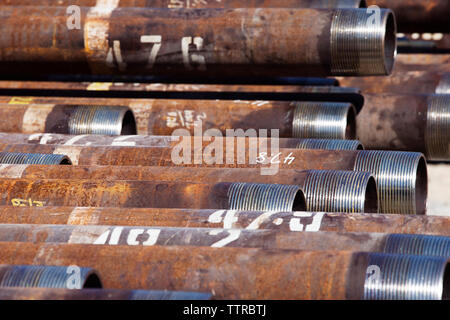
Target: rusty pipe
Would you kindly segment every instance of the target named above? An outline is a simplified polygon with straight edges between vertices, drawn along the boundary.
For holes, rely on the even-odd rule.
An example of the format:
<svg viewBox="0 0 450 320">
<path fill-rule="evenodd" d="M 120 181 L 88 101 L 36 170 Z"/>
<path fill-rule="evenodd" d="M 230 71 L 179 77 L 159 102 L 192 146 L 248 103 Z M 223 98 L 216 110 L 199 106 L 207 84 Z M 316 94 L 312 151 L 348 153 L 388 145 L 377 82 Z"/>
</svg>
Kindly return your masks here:
<svg viewBox="0 0 450 320">
<path fill-rule="evenodd" d="M 0 263 L 45 264 L 88 265 L 99 271 L 103 278 L 105 287 L 116 289 L 124 288 L 133 289 L 175 290 L 212 292 L 216 299 L 373 299 L 371 292 L 377 289 L 377 285 L 369 275 L 373 272 L 372 268 L 378 264 L 383 286 L 378 288 L 379 292 L 378 298 L 384 298 L 387 289 L 393 299 L 411 295 L 416 299 L 442 299 L 448 297 L 448 258 L 356 252 L 277 250 L 247 248 L 169 247 L 156 246 L 146 247 L 107 245 L 41 244 L 21 243 L 0 243 Z"/>
<path fill-rule="evenodd" d="M 325 8 L 329 9 L 336 8 L 366 8 L 366 0 L 262 0 L 242 0 L 202 1 L 170 0 L 120 0 L 117 5 L 120 7 L 137 7 L 160 8 L 191 8 L 195 9 L 200 8 Z M 0 0 L 0 5 L 31 6 L 62 6 L 66 7 L 73 5 L 88 7 L 92 7 L 96 6 L 98 1 L 94 0 L 37 0 Z"/>
<path fill-rule="evenodd" d="M 163 291 L 147 290 L 125 290 L 103 289 L 89 289 L 85 290 L 67 289 L 43 288 L 0 288 L 0 300 L 210 300 L 212 295 L 208 293 L 192 292 Z"/>
<path fill-rule="evenodd" d="M 424 71 L 410 71 L 408 72 L 395 72 L 389 77 L 378 78 L 360 77 L 344 77 L 338 78 L 342 86 L 351 86 L 358 85 L 361 90 L 365 93 L 373 93 L 382 94 L 386 93 L 417 94 L 432 94 L 436 93 L 441 94 L 450 94 L 450 72 Z"/>
<path fill-rule="evenodd" d="M 57 266 L 39 265 L 35 266 L 27 265 L 0 265 L 0 288 L 13 287 L 55 288 L 76 289 L 102 288 L 102 284 L 101 279 L 97 271 L 90 268 L 83 268 L 72 266 Z"/>
<path fill-rule="evenodd" d="M 45 132 L 50 132 L 66 134 L 92 134 L 115 135 L 131 135 L 136 134 L 136 125 L 133 113 L 128 107 L 120 106 L 82 106 L 68 105 L 56 107 L 53 105 L 34 105 L 26 106 L 10 104 L 2 108 L 1 117 L 1 125 L 0 130 L 7 132 L 24 132 L 28 133 Z"/>
<path fill-rule="evenodd" d="M 264 154 L 255 149 L 243 149 L 212 155 L 215 148 L 202 150 L 201 143 L 193 148 L 180 141 L 180 145 L 173 148 L 129 147 L 95 147 L 47 145 L 0 145 L 0 151 L 15 152 L 34 152 L 67 154 L 75 165 L 129 165 L 148 166 L 217 167 L 240 168 L 259 168 L 262 175 L 276 175 L 280 168 L 286 169 L 313 170 L 350 170 L 371 172 L 375 177 L 378 189 L 379 209 L 381 213 L 399 213 L 424 214 L 426 210 L 427 188 L 427 167 L 425 158 L 421 153 L 386 151 L 341 151 L 282 149 Z M 191 138 L 187 137 L 189 143 Z"/>
<path fill-rule="evenodd" d="M 22 153 L 18 153 L 0 152 L 0 167 L 9 164 L 16 164 L 25 165 L 29 164 L 36 165 L 72 165 L 71 160 L 67 156 L 58 154 L 38 154 Z"/>
<path fill-rule="evenodd" d="M 0 72 L 5 75 L 42 73 L 97 74 L 127 74 L 191 76 L 221 74 L 225 76 L 275 76 L 382 75 L 390 74 L 394 62 L 396 50 L 396 24 L 394 14 L 389 10 L 381 10 L 379 23 L 372 23 L 371 14 L 365 9 L 266 9 L 262 8 L 220 9 L 186 9 L 116 8 L 117 3 L 108 7 L 83 7 L 79 9 L 80 19 L 67 17 L 66 7 L 2 6 L 3 15 L 0 21 L 4 34 L 17 36 L 29 40 L 19 44 L 9 37 L 4 38 L 0 43 Z"/>
<path fill-rule="evenodd" d="M 366 94 L 366 106 L 357 117 L 357 132 L 358 138 L 368 149 L 391 150 L 407 150 L 424 152 L 428 160 L 450 161 L 450 155 L 450 106 L 450 95 L 406 95 L 386 94 L 382 96 L 375 94 Z"/>
<path fill-rule="evenodd" d="M 0 242 L 17 242 L 106 245 L 141 246 L 200 246 L 218 248 L 226 247 L 278 249 L 312 251 L 359 251 L 414 255 L 420 255 L 450 258 L 450 237 L 413 234 L 355 233 L 314 232 L 297 232 L 294 226 L 292 232 L 281 232 L 277 230 L 245 230 L 201 228 L 179 228 L 138 226 L 134 227 L 118 226 L 98 226 L 87 225 L 81 226 L 53 225 L 1 224 L 0 229 Z M 64 269 L 64 284 L 67 277 Z"/>
<path fill-rule="evenodd" d="M 239 183 L 202 183 L 151 181 L 107 181 L 73 180 L 2 180 L 0 186 L 5 197 L 1 204 L 16 206 L 44 206 L 48 205 L 65 206 L 119 207 L 162 208 L 222 209 L 241 210 L 268 210 L 305 211 L 306 207 L 304 194 L 298 186 L 289 185 Z"/>
<path fill-rule="evenodd" d="M 59 171 L 50 166 L 37 167 L 13 166 L 2 166 L 0 170 L 0 175 L 4 178 L 24 178 L 30 180 L 40 179 L 32 173 L 35 172 L 42 179 L 59 179 L 63 185 L 68 183 L 67 188 L 79 195 L 83 193 L 78 189 L 83 187 L 78 183 L 70 184 L 71 180 L 65 181 L 60 179 L 74 179 L 106 181 L 125 180 L 148 181 L 189 182 L 213 184 L 223 182 L 240 182 L 263 183 L 290 185 L 297 185 L 303 190 L 306 200 L 306 210 L 309 211 L 374 213 L 378 211 L 378 199 L 376 181 L 369 172 L 347 171 L 334 171 L 312 170 L 307 171 L 289 170 L 280 170 L 277 175 L 261 175 L 258 169 L 201 168 L 165 167 L 82 167 L 74 166 L 75 170 Z M 110 187 L 111 193 L 103 193 L 104 198 L 117 196 L 112 190 L 121 188 L 118 183 L 114 188 Z M 95 197 L 95 193 L 103 189 L 98 186 L 92 190 L 92 194 L 82 196 L 90 198 Z M 69 205 L 81 205 L 76 200 Z M 35 198 L 36 196 L 28 194 L 26 198 Z M 42 193 L 39 198 L 47 198 Z M 92 205 L 88 202 L 84 202 L 83 205 Z M 57 201 L 58 205 L 66 205 Z M 27 177 L 29 172 L 32 177 Z"/>
<path fill-rule="evenodd" d="M 150 105 L 142 104 L 135 105 L 134 113 L 138 119 L 143 119 L 137 126 L 142 127 L 147 126 L 147 132 L 152 135 L 195 135 L 195 129 L 226 134 L 227 130 L 237 129 L 250 130 L 257 136 L 268 136 L 276 129 L 279 137 L 290 138 L 354 139 L 355 135 L 356 108 L 349 103 L 303 102 L 236 101 L 188 100 L 153 100 Z M 5 132 L 81 134 L 92 133 L 112 134 L 107 131 L 93 130 L 85 130 L 87 117 L 71 117 L 68 121 L 66 115 L 74 109 L 81 110 L 92 108 L 87 106 L 50 105 L 34 104 L 27 105 L 1 104 L 0 114 L 4 120 L 0 122 L 0 131 Z M 92 124 L 92 129 L 98 126 L 107 128 L 109 123 L 106 119 L 99 119 Z M 132 119 L 122 118 L 123 128 L 134 128 Z M 125 133 L 124 129 L 120 134 L 135 134 L 135 132 Z M 109 106 L 101 106 L 106 110 L 111 110 Z"/>
<path fill-rule="evenodd" d="M 312 232 L 316 231 L 347 232 L 426 234 L 431 235 L 450 236 L 450 221 L 447 217 L 410 215 L 339 213 L 309 212 L 238 211 L 232 210 L 214 210 L 135 208 L 65 207 L 22 207 L 0 206 L 0 223 L 9 224 L 107 225 L 118 226 L 146 226 L 208 228 L 225 228 L 255 230 L 261 229 L 278 230 L 283 232 L 292 231 L 301 231 Z"/>
<path fill-rule="evenodd" d="M 383 8 L 390 8 L 395 12 L 397 19 L 399 32 L 441 32 L 446 33 L 450 32 L 450 28 L 447 17 L 450 15 L 450 3 L 446 0 L 367 0 L 367 5 L 369 6 L 376 5 Z"/>
<path fill-rule="evenodd" d="M 399 73 L 407 71 L 441 71 L 450 72 L 450 56 L 447 54 L 399 54 L 397 56 L 394 71 L 394 73 Z"/>
<path fill-rule="evenodd" d="M 59 145 L 94 146 L 127 146 L 150 147 L 175 147 L 180 141 L 182 137 L 172 136 L 156 136 L 134 135 L 120 136 L 120 137 L 100 135 L 73 135 L 42 133 L 31 134 L 9 133 L 4 133 L 0 132 L 0 140 L 2 143 L 15 144 L 36 144 Z M 313 139 L 285 138 L 281 138 L 277 141 L 279 148 L 333 150 L 364 150 L 364 146 L 359 141 L 353 140 Z M 271 138 L 256 138 L 236 137 L 232 139 L 234 147 L 238 148 L 242 146 L 254 148 L 275 145 Z M 210 141 L 202 141 L 202 145 L 206 147 L 214 141 L 223 144 L 225 149 L 228 140 L 212 137 Z M 193 144 L 195 140 L 192 136 L 191 143 Z"/>
</svg>

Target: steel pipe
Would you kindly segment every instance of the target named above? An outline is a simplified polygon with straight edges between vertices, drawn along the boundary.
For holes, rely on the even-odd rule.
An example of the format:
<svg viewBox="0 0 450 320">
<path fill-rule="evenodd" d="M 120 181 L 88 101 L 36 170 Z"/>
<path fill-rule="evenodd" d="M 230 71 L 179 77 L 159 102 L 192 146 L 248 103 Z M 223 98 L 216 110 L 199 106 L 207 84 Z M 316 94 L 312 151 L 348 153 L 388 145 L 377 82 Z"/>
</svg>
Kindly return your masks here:
<svg viewBox="0 0 450 320">
<path fill-rule="evenodd" d="M 34 165 L 72 165 L 71 161 L 68 157 L 64 155 L 54 154 L 42 154 L 18 153 L 0 152 L 0 166 L 7 164 L 18 164 L 25 165 L 29 164 Z"/>
<path fill-rule="evenodd" d="M 450 3 L 446 0 L 367 0 L 367 5 L 369 6 L 376 5 L 383 8 L 390 8 L 395 12 L 398 22 L 398 28 L 399 32 L 439 32 L 448 33 L 450 32 L 450 28 L 447 17 L 450 15 Z"/>
<path fill-rule="evenodd" d="M 305 211 L 306 207 L 304 194 L 298 186 L 289 185 L 239 183 L 193 183 L 154 181 L 102 181 L 80 180 L 8 180 L 0 180 L 0 188 L 6 197 L 0 201 L 1 205 L 24 206 L 71 206 L 161 208 L 221 209 L 242 210 L 268 210 Z"/>
<path fill-rule="evenodd" d="M 410 71 L 408 72 L 395 72 L 389 77 L 380 78 L 358 77 L 343 77 L 339 78 L 340 84 L 344 86 L 353 86 L 357 85 L 364 93 L 372 93 L 383 94 L 387 93 L 416 94 L 432 94 L 436 93 L 441 94 L 450 94 L 450 72 L 424 71 Z"/>
<path fill-rule="evenodd" d="M 270 136 L 273 129 L 277 131 L 279 137 L 290 138 L 355 139 L 356 109 L 351 103 L 302 102 L 232 101 L 192 100 L 153 100 L 151 105 L 139 104 L 132 108 L 139 121 L 138 126 L 145 127 L 149 135 L 194 135 L 197 130 L 208 130 L 213 133 L 220 132 L 225 135 L 227 130 L 238 129 L 254 131 L 254 136 Z M 0 115 L 4 120 L 0 122 L 0 128 L 2 132 L 88 134 L 88 133 L 111 134 L 108 130 L 110 126 L 109 119 L 98 117 L 95 122 L 86 124 L 86 119 L 93 119 L 84 114 L 84 110 L 91 107 L 84 106 L 80 107 L 61 105 L 49 105 L 33 104 L 27 105 L 1 104 Z M 132 118 L 122 118 L 122 131 L 115 134 L 136 134 Z M 65 114 L 72 109 L 82 110 L 79 116 L 75 115 L 68 120 Z M 109 113 L 112 107 L 102 106 Z"/>
<path fill-rule="evenodd" d="M 364 8 L 367 6 L 365 0 L 262 0 L 229 0 L 215 1 L 207 0 L 203 1 L 171 0 L 120 0 L 116 2 L 118 7 L 137 7 L 160 8 L 215 8 L 330 8 Z M 0 5 L 31 6 L 62 6 L 66 7 L 72 5 L 92 7 L 97 5 L 98 1 L 94 0 L 29 0 L 0 0 Z"/>
<path fill-rule="evenodd" d="M 219 210 L 169 209 L 109 208 L 92 207 L 88 208 L 80 207 L 20 207 L 0 206 L 0 223 L 13 224 L 47 224 L 90 225 L 139 226 L 146 226 L 208 228 L 226 228 L 256 230 L 261 229 L 272 229 L 282 231 L 297 231 L 364 232 L 421 234 L 450 236 L 450 219 L 445 217 L 433 216 L 377 214 L 294 212 L 275 212 L 271 211 L 263 212 L 252 211 L 250 212 Z"/>
<path fill-rule="evenodd" d="M 191 292 L 163 291 L 135 290 L 94 289 L 83 290 L 44 288 L 0 288 L 0 300 L 211 300 L 211 294 L 207 293 Z"/>
<path fill-rule="evenodd" d="M 396 58 L 394 73 L 409 71 L 430 71 L 430 70 L 438 72 L 439 71 L 450 72 L 450 56 L 447 54 L 399 54 Z"/>
<path fill-rule="evenodd" d="M 448 297 L 449 287 L 448 258 L 386 254 L 323 251 L 272 250 L 239 248 L 179 247 L 164 247 L 160 246 L 146 247 L 107 245 L 0 243 L 0 263 L 11 263 L 83 265 L 90 265 L 102 274 L 105 287 L 116 289 L 125 288 L 134 289 L 151 288 L 157 290 L 197 291 L 212 292 L 216 299 L 355 299 L 372 298 L 371 290 L 376 288 L 386 295 L 389 289 L 391 299 L 407 298 L 426 299 L 442 299 Z M 375 279 L 372 276 L 374 266 L 378 266 L 379 274 Z M 379 261 L 390 262 L 377 265 Z M 427 271 L 425 267 L 434 267 Z M 379 284 L 373 280 L 382 280 Z M 383 298 L 382 294 L 377 298 Z"/>
<path fill-rule="evenodd" d="M 18 44 L 11 36 L 0 40 L 0 72 L 5 75 L 50 73 L 67 74 L 126 74 L 188 76 L 204 75 L 243 76 L 291 76 L 366 75 L 385 75 L 390 73 L 394 62 L 396 49 L 396 24 L 394 14 L 389 10 L 381 9 L 379 23 L 372 23 L 372 15 L 365 9 L 269 9 L 259 8 L 223 9 L 186 9 L 117 8 L 117 1 L 111 6 L 83 7 L 79 9 L 79 16 L 67 16 L 66 7 L 3 6 L 0 22 L 5 35 L 14 35 L 28 41 Z"/>
<path fill-rule="evenodd" d="M 37 144 L 60 145 L 93 146 L 129 146 L 152 147 L 174 147 L 181 141 L 181 137 L 173 136 L 151 136 L 137 135 L 114 137 L 115 136 L 93 135 L 69 135 L 44 133 L 40 134 L 0 133 L 0 140 L 2 143 L 17 144 Z M 261 148 L 265 146 L 271 146 L 278 142 L 279 148 L 288 148 L 326 150 L 364 150 L 364 146 L 359 141 L 353 140 L 312 139 L 284 138 L 279 138 L 276 143 L 269 138 L 250 138 L 240 137 L 225 139 L 211 137 L 211 141 L 202 141 L 202 144 L 205 148 L 213 142 L 221 143 L 226 149 L 228 141 L 230 147 L 230 139 L 236 148 L 244 147 L 255 148 Z M 195 140 L 192 136 L 191 143 L 193 144 Z"/>
<path fill-rule="evenodd" d="M 74 165 L 124 165 L 180 167 L 217 167 L 240 168 L 259 168 L 262 175 L 276 175 L 279 169 L 320 170 L 350 170 L 371 172 L 375 177 L 378 189 L 379 209 L 380 213 L 399 213 L 424 214 L 426 210 L 427 188 L 427 171 L 426 161 L 421 153 L 386 151 L 343 151 L 283 149 L 275 152 L 271 150 L 266 156 L 255 149 L 226 152 L 219 155 L 211 156 L 211 150 L 202 150 L 201 146 L 192 148 L 182 144 L 175 148 L 99 147 L 65 146 L 35 145 L 0 145 L 0 151 L 17 152 L 63 153 L 69 155 Z"/>
<path fill-rule="evenodd" d="M 382 96 L 374 94 L 366 94 L 366 106 L 357 117 L 357 132 L 358 138 L 368 149 L 391 150 L 407 150 L 424 152 L 428 160 L 450 161 L 450 95 L 402 95 L 386 94 Z"/>
<path fill-rule="evenodd" d="M 423 235 L 368 233 L 299 232 L 294 230 L 290 232 L 281 232 L 277 230 L 246 230 L 199 228 L 178 228 L 138 226 L 134 227 L 118 226 L 81 226 L 53 225 L 1 224 L 0 229 L 0 242 L 21 242 L 44 243 L 112 245 L 135 246 L 192 246 L 256 248 L 321 251 L 341 251 L 345 250 L 431 256 L 450 258 L 450 237 Z"/>
<path fill-rule="evenodd" d="M 0 265 L 0 288 L 11 287 L 57 288 L 72 289 L 102 288 L 102 283 L 101 279 L 96 271 L 90 268 L 83 268 L 72 266 L 55 266 L 39 265 L 35 266 L 29 265 Z"/>
</svg>

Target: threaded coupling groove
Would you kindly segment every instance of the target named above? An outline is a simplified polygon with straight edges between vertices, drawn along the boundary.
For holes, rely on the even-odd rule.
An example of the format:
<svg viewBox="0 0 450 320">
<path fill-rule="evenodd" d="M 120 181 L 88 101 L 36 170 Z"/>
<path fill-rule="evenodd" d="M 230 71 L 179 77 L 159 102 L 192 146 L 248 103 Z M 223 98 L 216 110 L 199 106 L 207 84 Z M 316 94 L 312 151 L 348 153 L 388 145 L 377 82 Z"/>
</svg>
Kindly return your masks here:
<svg viewBox="0 0 450 320">
<path fill-rule="evenodd" d="M 91 288 L 102 288 L 102 284 L 100 279 L 95 270 L 91 268 L 87 268 L 72 266 L 68 267 L 64 266 L 45 266 L 23 265 L 0 265 L 0 287 L 29 287 L 52 288 L 78 289 Z"/>
<path fill-rule="evenodd" d="M 444 73 L 446 74 L 442 75 L 441 79 L 436 89 L 435 93 L 438 94 L 450 94 L 450 73 Z"/>
<path fill-rule="evenodd" d="M 135 119 L 132 112 L 128 107 L 118 106 L 78 106 L 71 115 L 68 124 L 69 130 L 69 134 L 76 135 L 88 134 L 109 135 L 134 135 L 137 133 Z"/>
<path fill-rule="evenodd" d="M 356 135 L 356 109 L 352 104 L 348 103 L 308 102 L 296 102 L 295 107 L 293 121 L 293 138 L 305 138 L 328 139 L 354 139 Z"/>
<path fill-rule="evenodd" d="M 428 98 L 428 102 L 427 119 L 425 139 L 427 156 L 428 160 L 449 161 L 450 159 L 450 95 L 433 95 Z"/>
<path fill-rule="evenodd" d="M 447 258 L 423 256 L 375 253 L 369 253 L 369 265 L 367 270 L 364 288 L 364 299 L 369 300 L 440 300 L 447 297 L 450 283 L 448 279 L 449 275 L 449 261 Z"/>
<path fill-rule="evenodd" d="M 131 300 L 210 300 L 213 294 L 208 293 L 194 292 L 172 291 L 159 291 L 133 290 Z"/>
<path fill-rule="evenodd" d="M 370 8 L 366 9 L 342 9 L 334 11 L 331 28 L 330 49 L 331 47 L 331 73 L 334 75 L 351 75 L 358 76 L 381 75 L 387 75 L 391 73 L 396 55 L 396 30 L 397 30 L 395 17 L 392 11 L 388 9 L 377 9 Z"/>
<path fill-rule="evenodd" d="M 354 140 L 343 140 L 321 139 L 303 139 L 297 143 L 297 149 L 308 149 L 331 150 L 364 150 L 364 148 L 360 141 Z"/>
<path fill-rule="evenodd" d="M 387 238 L 384 252 L 389 253 L 403 254 L 418 255 L 435 256 L 447 258 L 450 258 L 450 237 L 426 235 L 414 234 L 390 234 Z"/>
<path fill-rule="evenodd" d="M 66 155 L 54 154 L 42 154 L 20 153 L 0 152 L 0 164 L 28 164 L 51 165 L 71 165 L 72 163 L 70 159 Z"/>
<path fill-rule="evenodd" d="M 307 211 L 339 212 L 350 213 L 376 213 L 378 210 L 377 190 L 375 181 L 370 172 L 342 171 L 318 170 L 309 171 L 305 180 L 303 188 L 306 200 Z"/>
<path fill-rule="evenodd" d="M 228 190 L 228 202 L 230 210 L 268 211 L 306 211 L 305 198 L 303 192 L 299 186 L 293 185 L 267 184 L 239 183 L 233 183 Z"/>
<path fill-rule="evenodd" d="M 354 170 L 359 171 L 367 171 L 372 173 L 376 180 L 378 189 L 379 209 L 379 213 L 412 214 L 424 214 L 426 209 L 427 187 L 427 177 L 426 162 L 424 157 L 421 153 L 409 152 L 381 151 L 359 151 L 355 161 Z"/>
</svg>

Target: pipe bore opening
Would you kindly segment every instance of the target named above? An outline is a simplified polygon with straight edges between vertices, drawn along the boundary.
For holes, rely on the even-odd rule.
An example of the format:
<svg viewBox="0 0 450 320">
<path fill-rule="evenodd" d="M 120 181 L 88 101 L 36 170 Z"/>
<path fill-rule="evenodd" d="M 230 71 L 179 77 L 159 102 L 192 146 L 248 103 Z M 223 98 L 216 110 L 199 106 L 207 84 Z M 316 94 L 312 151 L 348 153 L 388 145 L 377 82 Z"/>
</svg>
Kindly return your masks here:
<svg viewBox="0 0 450 320">
<path fill-rule="evenodd" d="M 442 300 L 450 300 L 450 263 L 447 263 L 445 268 L 443 282 L 443 287 Z"/>
<path fill-rule="evenodd" d="M 417 214 L 426 214 L 426 205 L 428 190 L 428 183 L 427 166 L 425 158 L 421 157 L 418 164 L 417 168 L 416 177 L 415 187 L 416 193 L 416 210 Z"/>
<path fill-rule="evenodd" d="M 122 126 L 121 135 L 135 135 L 137 134 L 137 130 L 135 118 L 133 112 L 130 110 L 125 113 L 125 114 L 122 121 Z"/>
<path fill-rule="evenodd" d="M 103 288 L 102 282 L 96 273 L 91 273 L 84 282 L 83 289 L 95 289 L 99 288 L 99 289 Z"/>
<path fill-rule="evenodd" d="M 367 8 L 367 4 L 365 0 L 361 0 L 359 3 L 359 8 Z"/>
<path fill-rule="evenodd" d="M 374 177 L 370 177 L 368 181 L 367 186 L 365 192 L 364 213 L 377 213 L 378 211 L 379 204 L 377 186 L 376 181 Z"/>
<path fill-rule="evenodd" d="M 303 190 L 299 189 L 296 194 L 294 199 L 292 211 L 307 211 L 306 200 Z"/>
<path fill-rule="evenodd" d="M 387 17 L 386 28 L 384 39 L 384 53 L 386 66 L 386 70 L 389 75 L 392 71 L 397 52 L 396 22 L 395 15 L 391 12 L 389 12 Z"/>
<path fill-rule="evenodd" d="M 64 157 L 60 162 L 59 164 L 62 165 L 72 165 L 72 164 L 71 160 L 67 157 Z"/>
<path fill-rule="evenodd" d="M 352 105 L 352 107 L 348 109 L 347 116 L 347 123 L 345 135 L 345 139 L 348 140 L 355 140 L 356 138 L 356 111 L 354 107 Z"/>
<path fill-rule="evenodd" d="M 357 152 L 359 150 L 364 150 L 364 145 L 363 147 L 362 143 L 359 143 L 357 147 L 356 148 Z"/>
</svg>

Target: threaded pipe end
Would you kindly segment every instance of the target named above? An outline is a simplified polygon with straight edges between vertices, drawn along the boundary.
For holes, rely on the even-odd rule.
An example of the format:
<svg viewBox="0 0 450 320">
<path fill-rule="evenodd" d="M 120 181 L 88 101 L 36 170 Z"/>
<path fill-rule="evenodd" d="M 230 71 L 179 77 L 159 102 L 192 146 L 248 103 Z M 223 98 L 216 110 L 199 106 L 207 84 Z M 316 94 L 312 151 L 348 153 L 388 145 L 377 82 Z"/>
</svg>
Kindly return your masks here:
<svg viewBox="0 0 450 320">
<path fill-rule="evenodd" d="M 352 213 L 376 213 L 378 210 L 378 203 L 376 182 L 370 172 L 345 171 L 309 170 L 305 180 L 303 188 L 306 199 L 307 211 L 339 212 Z"/>
<path fill-rule="evenodd" d="M 55 154 L 42 154 L 20 153 L 0 152 L 0 164 L 28 164 L 51 165 L 71 165 L 72 163 L 69 157 L 65 155 Z"/>
<path fill-rule="evenodd" d="M 90 288 L 102 288 L 102 283 L 96 271 L 91 268 L 56 266 L 12 265 L 2 265 L 0 268 L 0 287 L 30 287 L 53 288 L 79 289 Z"/>
<path fill-rule="evenodd" d="M 299 186 L 293 185 L 265 184 L 241 183 L 233 183 L 228 190 L 228 202 L 230 210 L 269 211 L 305 211 L 306 207 L 305 198 L 303 192 Z"/>
<path fill-rule="evenodd" d="M 384 252 L 389 253 L 401 254 L 420 255 L 444 257 L 445 258 L 450 257 L 450 237 L 426 235 L 414 234 L 390 234 L 387 238 Z"/>
<path fill-rule="evenodd" d="M 442 75 L 441 79 L 436 89 L 435 93 L 438 94 L 450 94 L 450 73 L 444 73 L 446 74 Z"/>
<path fill-rule="evenodd" d="M 297 149 L 308 149 L 331 150 L 364 150 L 364 148 L 360 141 L 354 140 L 343 140 L 321 139 L 303 139 L 297 143 Z"/>
<path fill-rule="evenodd" d="M 128 107 L 116 106 L 78 106 L 71 115 L 68 124 L 69 130 L 69 134 L 74 135 L 90 134 L 107 135 L 133 135 L 137 134 L 136 124 L 133 112 Z"/>
<path fill-rule="evenodd" d="M 296 102 L 295 107 L 293 121 L 293 138 L 300 138 L 333 139 L 355 139 L 356 135 L 356 109 L 351 103 L 335 103 L 313 102 Z"/>
<path fill-rule="evenodd" d="M 426 132 L 425 136 L 427 157 L 430 160 L 435 160 L 446 161 L 450 160 L 450 95 L 433 95 L 428 98 L 428 104 L 427 117 Z"/>
<path fill-rule="evenodd" d="M 390 254 L 376 253 L 370 253 L 368 271 L 364 286 L 364 299 L 369 300 L 438 300 L 448 298 L 448 293 L 450 289 L 450 282 L 448 278 L 450 277 L 449 262 L 447 258 L 423 256 Z"/>
<path fill-rule="evenodd" d="M 424 157 L 421 153 L 407 152 L 383 151 L 359 151 L 355 161 L 354 170 L 359 171 L 367 171 L 373 174 L 377 182 L 380 213 L 411 214 L 424 214 L 426 209 L 427 189 L 427 175 L 426 162 Z"/>
<path fill-rule="evenodd" d="M 331 28 L 331 73 L 334 75 L 362 76 L 379 75 L 387 75 L 391 73 L 396 55 L 396 30 L 397 30 L 395 17 L 392 11 L 388 9 L 370 9 L 342 9 L 334 11 Z"/>
</svg>

